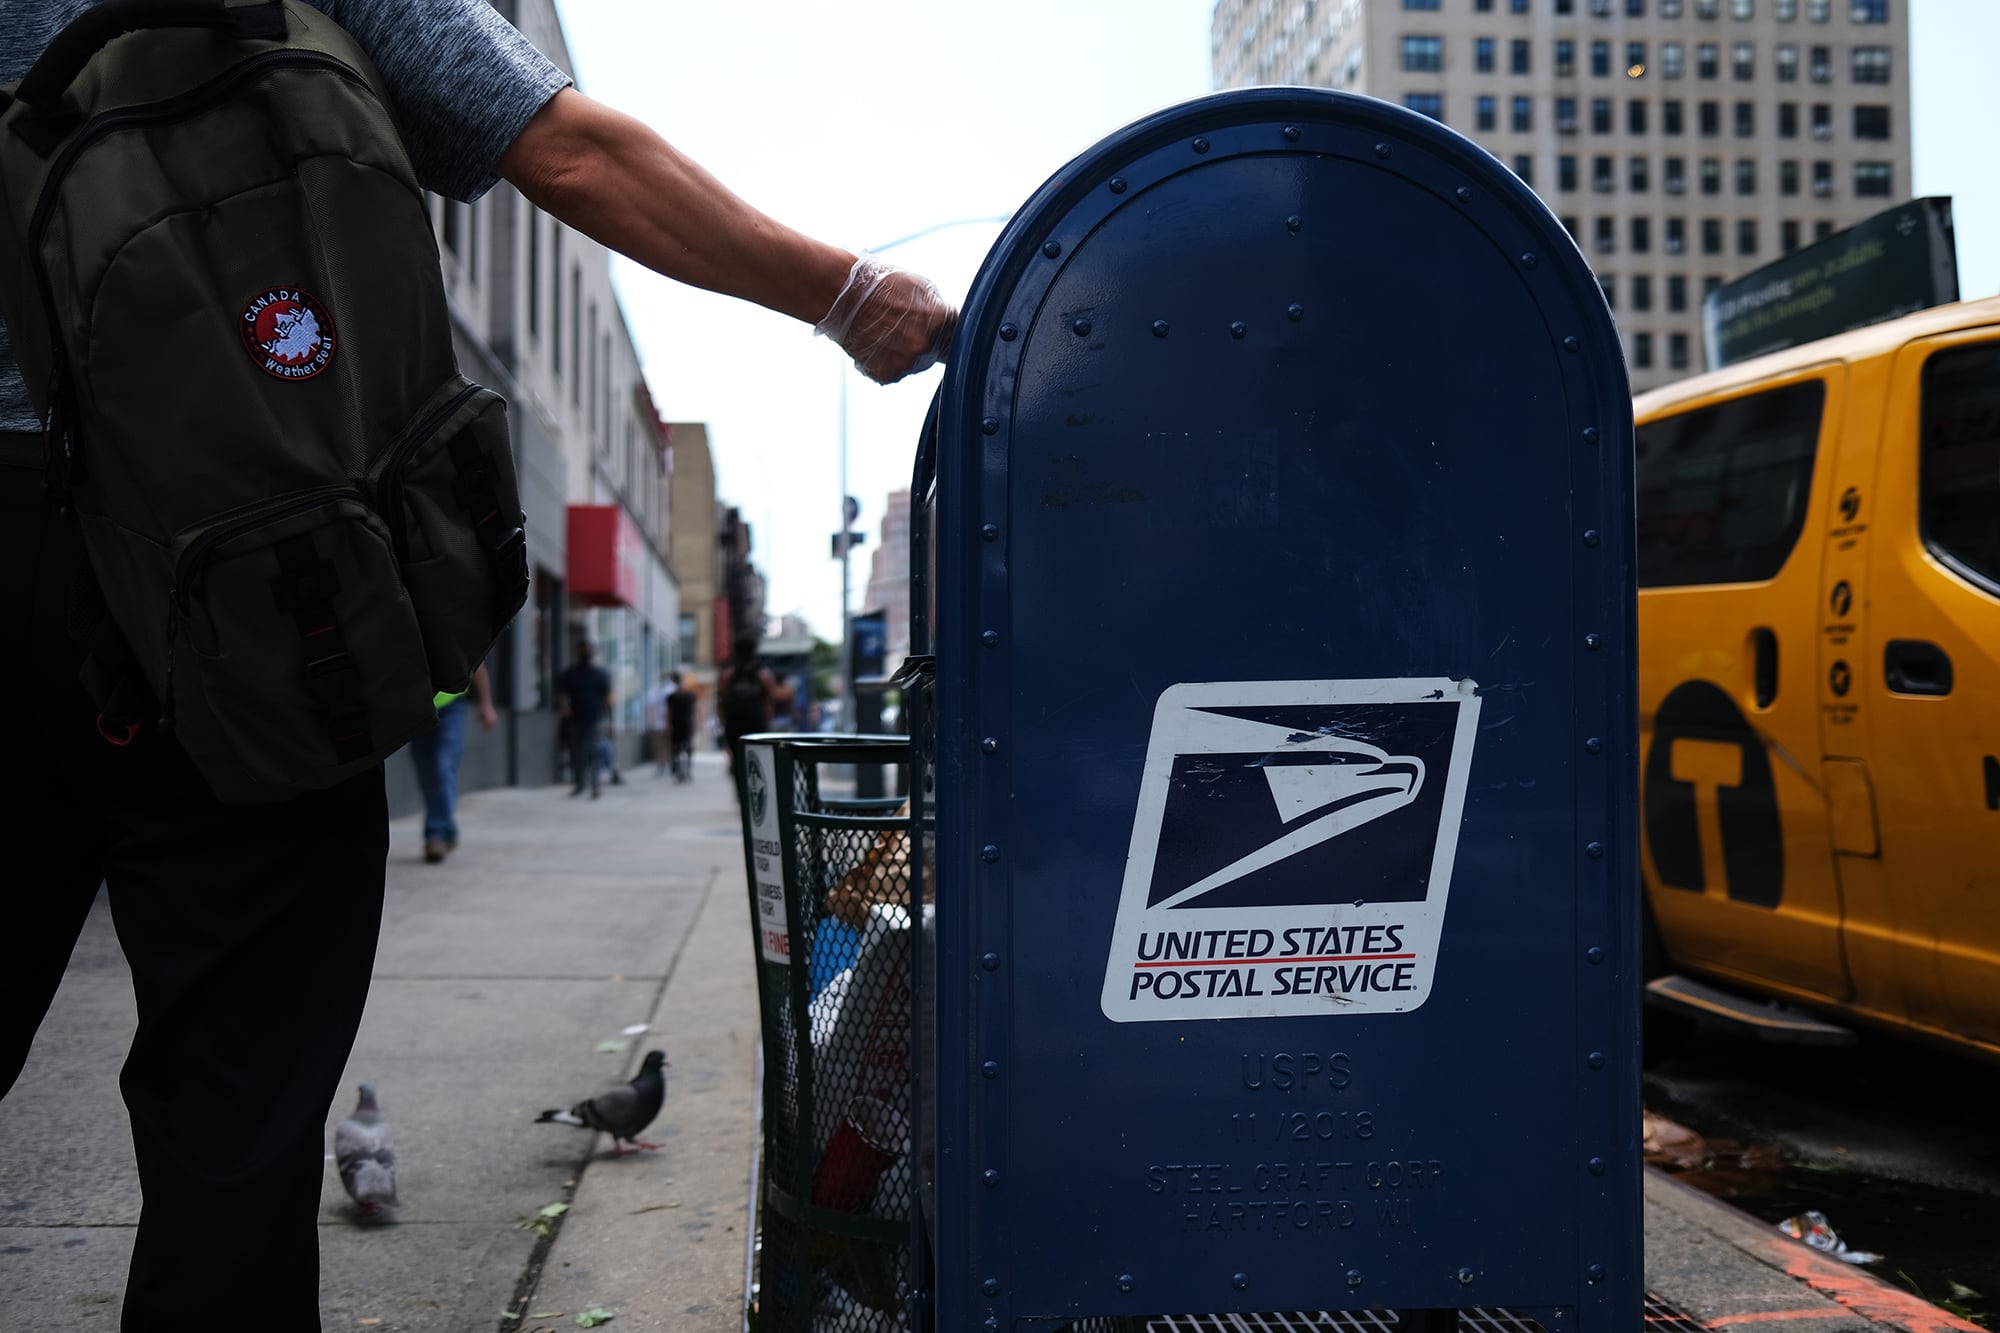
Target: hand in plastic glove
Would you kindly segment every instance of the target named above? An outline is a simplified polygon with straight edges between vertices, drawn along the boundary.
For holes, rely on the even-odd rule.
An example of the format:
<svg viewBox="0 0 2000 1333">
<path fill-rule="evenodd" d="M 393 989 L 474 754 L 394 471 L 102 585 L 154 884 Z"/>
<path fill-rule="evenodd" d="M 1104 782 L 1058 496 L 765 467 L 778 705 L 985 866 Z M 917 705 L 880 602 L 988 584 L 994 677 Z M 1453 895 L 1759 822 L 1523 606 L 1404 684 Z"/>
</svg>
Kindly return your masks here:
<svg viewBox="0 0 2000 1333">
<path fill-rule="evenodd" d="M 815 327 L 814 333 L 830 337 L 848 353 L 865 376 L 886 385 L 926 369 L 943 359 L 957 322 L 957 311 L 943 299 L 934 283 L 864 252 L 853 265 L 845 285 L 826 316 Z"/>
</svg>

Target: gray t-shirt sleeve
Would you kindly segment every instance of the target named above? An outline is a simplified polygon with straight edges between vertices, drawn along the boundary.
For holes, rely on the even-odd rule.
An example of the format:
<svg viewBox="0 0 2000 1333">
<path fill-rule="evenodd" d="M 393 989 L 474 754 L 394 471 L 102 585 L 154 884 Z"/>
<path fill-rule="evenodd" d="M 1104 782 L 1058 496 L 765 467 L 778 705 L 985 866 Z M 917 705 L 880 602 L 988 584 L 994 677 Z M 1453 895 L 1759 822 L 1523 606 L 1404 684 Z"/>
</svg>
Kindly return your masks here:
<svg viewBox="0 0 2000 1333">
<path fill-rule="evenodd" d="M 572 81 L 484 0 L 316 0 L 317 7 L 353 35 L 377 66 L 392 93 L 400 127 L 420 183 L 437 193 L 470 203 L 496 184 L 498 160 L 542 106 Z"/>
</svg>

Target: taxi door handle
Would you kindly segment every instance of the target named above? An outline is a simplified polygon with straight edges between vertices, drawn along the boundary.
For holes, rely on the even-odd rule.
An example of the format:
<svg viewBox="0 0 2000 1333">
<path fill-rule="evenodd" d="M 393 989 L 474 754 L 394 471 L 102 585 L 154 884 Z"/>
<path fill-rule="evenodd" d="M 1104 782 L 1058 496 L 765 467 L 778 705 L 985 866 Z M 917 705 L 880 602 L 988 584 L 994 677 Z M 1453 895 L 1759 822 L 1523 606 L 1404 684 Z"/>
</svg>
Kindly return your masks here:
<svg viewBox="0 0 2000 1333">
<path fill-rule="evenodd" d="M 1752 631 L 1753 653 L 1753 685 L 1756 708 L 1767 709 L 1773 704 L 1778 690 L 1778 647 L 1775 634 L 1769 627 L 1759 627 Z"/>
<path fill-rule="evenodd" d="M 1884 653 L 1884 682 L 1890 691 L 1905 695 L 1945 696 L 1952 692 L 1954 681 L 1952 664 L 1948 655 L 1934 643 L 1918 640 L 1892 640 L 1886 645 Z"/>
</svg>

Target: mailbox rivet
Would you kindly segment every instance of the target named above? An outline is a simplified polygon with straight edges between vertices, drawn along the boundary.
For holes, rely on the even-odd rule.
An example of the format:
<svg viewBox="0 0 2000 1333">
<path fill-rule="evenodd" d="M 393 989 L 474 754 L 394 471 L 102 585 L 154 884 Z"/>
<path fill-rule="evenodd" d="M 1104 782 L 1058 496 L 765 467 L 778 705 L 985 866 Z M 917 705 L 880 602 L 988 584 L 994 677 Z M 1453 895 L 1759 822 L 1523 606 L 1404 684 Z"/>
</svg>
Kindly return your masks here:
<svg viewBox="0 0 2000 1333">
<path fill-rule="evenodd" d="M 984 754 L 992 755 L 998 752 L 999 743 L 996 737 L 986 737 L 981 740 L 981 749 Z"/>
<path fill-rule="evenodd" d="M 1001 1176 L 998 1170 L 989 1168 L 983 1171 L 981 1178 L 983 1184 L 990 1188 L 999 1186 Z"/>
<path fill-rule="evenodd" d="M 1582 438 L 1585 443 L 1595 445 L 1601 440 L 1601 434 L 1597 427 L 1591 426 L 1583 429 Z"/>
<path fill-rule="evenodd" d="M 1291 321 L 1296 322 L 1303 320 L 1305 312 L 1302 304 L 1294 303 L 1287 307 L 1287 316 Z"/>
<path fill-rule="evenodd" d="M 1391 154 L 1391 146 L 1387 143 L 1377 143 L 1374 147 L 1375 154 L 1378 158 L 1387 159 Z"/>
<path fill-rule="evenodd" d="M 1115 194 L 1123 194 L 1127 188 L 1127 182 L 1121 177 L 1112 177 L 1108 183 L 1109 190 Z"/>
<path fill-rule="evenodd" d="M 1459 1284 L 1469 1286 L 1474 1282 L 1476 1275 L 1475 1270 L 1469 1267 L 1462 1267 L 1457 1272 L 1456 1277 Z"/>
<path fill-rule="evenodd" d="M 1011 323 L 1005 323 L 1000 327 L 999 334 L 1003 342 L 1012 342 L 1018 337 L 1018 327 Z"/>
<path fill-rule="evenodd" d="M 1248 1274 L 1243 1272 L 1237 1272 L 1232 1277 L 1232 1286 L 1238 1290 L 1244 1290 L 1249 1286 L 1250 1280 Z"/>
<path fill-rule="evenodd" d="M 1297 142 L 1301 136 L 1301 130 L 1296 126 L 1288 126 L 1283 127 L 1282 133 L 1284 138 L 1289 142 Z"/>
<path fill-rule="evenodd" d="M 998 1078 L 1000 1067 L 997 1061 L 989 1060 L 984 1062 L 981 1067 L 983 1076 L 989 1079 Z"/>
<path fill-rule="evenodd" d="M 1230 326 L 1230 332 L 1232 337 L 1239 340 L 1245 337 L 1247 333 L 1247 326 L 1241 321 L 1235 321 Z"/>
<path fill-rule="evenodd" d="M 1565 336 L 1562 344 L 1565 350 L 1572 353 L 1578 352 L 1581 346 L 1580 341 L 1575 335 Z"/>
<path fill-rule="evenodd" d="M 1601 534 L 1594 529 L 1584 531 L 1583 538 L 1584 543 L 1587 547 L 1595 548 L 1600 544 Z"/>
<path fill-rule="evenodd" d="M 982 645 L 988 648 L 996 647 L 1000 641 L 998 631 L 988 630 L 982 633 L 981 638 Z"/>
<path fill-rule="evenodd" d="M 1590 1282 L 1595 1283 L 1602 1281 L 1606 1274 L 1605 1266 L 1600 1263 L 1594 1263 L 1588 1266 L 1587 1272 Z"/>
<path fill-rule="evenodd" d="M 981 430 L 984 435 L 991 436 L 997 434 L 1001 424 L 996 417 L 987 417 L 981 420 Z"/>
<path fill-rule="evenodd" d="M 1162 319 L 1153 321 L 1151 328 L 1154 335 L 1159 338 L 1166 338 L 1171 330 L 1166 320 Z"/>
<path fill-rule="evenodd" d="M 998 541 L 999 529 L 997 525 L 990 523 L 982 525 L 980 532 L 983 540 L 990 542 Z"/>
<path fill-rule="evenodd" d="M 1045 243 L 1041 250 L 1044 256 L 1053 259 L 1059 257 L 1062 252 L 1062 247 L 1059 241 L 1051 240 Z"/>
<path fill-rule="evenodd" d="M 1469 187 L 1461 186 L 1455 190 L 1455 195 L 1461 203 L 1469 203 L 1472 197 L 1472 192 Z"/>
<path fill-rule="evenodd" d="M 1601 965 L 1605 959 L 1605 952 L 1600 946 L 1592 946 L 1586 952 L 1587 961 L 1593 965 Z"/>
<path fill-rule="evenodd" d="M 1594 841 L 1586 844 L 1585 850 L 1588 857 L 1594 860 L 1601 859 L 1604 853 L 1603 845 L 1599 842 Z"/>
<path fill-rule="evenodd" d="M 1584 643 L 1588 651 L 1597 651 L 1601 649 L 1603 641 L 1601 635 L 1593 633 L 1586 635 Z"/>
<path fill-rule="evenodd" d="M 1117 1279 L 1117 1285 L 1120 1292 L 1129 1293 L 1135 1289 L 1137 1283 L 1130 1274 L 1121 1274 Z"/>
<path fill-rule="evenodd" d="M 1363 1283 L 1363 1275 L 1359 1269 L 1348 1269 L 1345 1275 L 1346 1284 L 1351 1288 L 1357 1288 Z"/>
<path fill-rule="evenodd" d="M 1603 741 L 1597 737 L 1588 737 L 1585 743 L 1586 753 L 1593 755 L 1601 754 L 1603 747 Z"/>
<path fill-rule="evenodd" d="M 1524 267 L 1531 270 L 1537 267 L 1539 262 L 1538 256 L 1532 252 L 1526 252 L 1521 255 L 1521 262 Z"/>
<path fill-rule="evenodd" d="M 997 1279 L 989 1278 L 983 1281 L 981 1285 L 982 1293 L 989 1298 L 997 1296 L 1000 1290 L 1000 1284 Z"/>
<path fill-rule="evenodd" d="M 981 964 L 985 971 L 997 971 L 1000 966 L 1001 960 L 999 954 L 995 952 L 988 952 L 982 955 Z"/>
<path fill-rule="evenodd" d="M 1603 1068 L 1607 1059 L 1602 1052 L 1592 1051 L 1587 1056 L 1587 1066 L 1594 1070 Z"/>
<path fill-rule="evenodd" d="M 1199 154 L 1204 154 L 1209 151 L 1210 145 L 1209 141 L 1203 137 L 1197 137 L 1192 142 L 1193 151 Z"/>
<path fill-rule="evenodd" d="M 1587 1169 L 1591 1175 L 1602 1175 L 1607 1167 L 1603 1158 L 1594 1156 L 1587 1160 Z"/>
<path fill-rule="evenodd" d="M 1093 328 L 1089 319 L 1079 318 L 1072 323 L 1073 334 L 1080 337 L 1087 337 Z"/>
<path fill-rule="evenodd" d="M 1291 215 L 1286 218 L 1285 224 L 1288 231 L 1295 233 L 1301 230 L 1303 225 L 1303 219 L 1298 215 Z"/>
<path fill-rule="evenodd" d="M 981 847 L 980 855 L 983 862 L 990 863 L 996 862 L 1000 856 L 1000 850 L 996 845 L 988 844 Z"/>
<path fill-rule="evenodd" d="M 982 1328 L 989 1331 L 989 1333 L 997 1333 L 1000 1327 L 1000 1321 L 996 1315 L 990 1315 L 982 1322 Z"/>
</svg>

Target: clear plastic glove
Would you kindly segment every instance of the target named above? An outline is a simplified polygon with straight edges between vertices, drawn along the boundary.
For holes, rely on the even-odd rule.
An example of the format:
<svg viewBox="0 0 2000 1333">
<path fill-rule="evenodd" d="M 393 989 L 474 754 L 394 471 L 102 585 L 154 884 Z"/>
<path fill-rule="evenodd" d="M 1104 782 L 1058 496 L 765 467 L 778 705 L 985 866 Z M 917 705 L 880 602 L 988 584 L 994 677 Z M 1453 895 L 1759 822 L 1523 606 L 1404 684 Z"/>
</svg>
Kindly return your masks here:
<svg viewBox="0 0 2000 1333">
<path fill-rule="evenodd" d="M 815 334 L 829 337 L 850 355 L 861 372 L 878 383 L 889 384 L 941 362 L 956 325 L 957 312 L 930 281 L 864 252 L 850 269 L 847 281 L 827 315 L 814 328 Z"/>
</svg>

